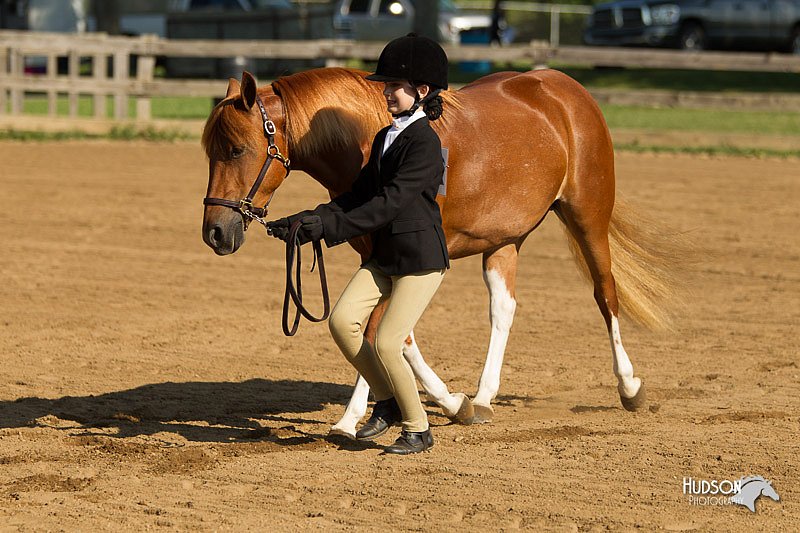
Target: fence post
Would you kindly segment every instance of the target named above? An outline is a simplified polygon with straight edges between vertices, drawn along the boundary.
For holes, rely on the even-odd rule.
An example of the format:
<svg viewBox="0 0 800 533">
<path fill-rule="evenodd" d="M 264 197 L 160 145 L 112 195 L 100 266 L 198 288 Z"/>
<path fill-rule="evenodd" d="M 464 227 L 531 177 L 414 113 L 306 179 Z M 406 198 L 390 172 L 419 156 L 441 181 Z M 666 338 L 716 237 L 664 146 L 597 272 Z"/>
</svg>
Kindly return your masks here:
<svg viewBox="0 0 800 533">
<path fill-rule="evenodd" d="M 68 54 L 68 76 L 70 80 L 78 80 L 80 73 L 79 71 L 80 67 L 80 57 L 77 51 L 72 50 Z M 79 94 L 73 90 L 68 93 L 68 98 L 69 116 L 73 118 L 78 116 L 78 106 Z"/>
<path fill-rule="evenodd" d="M 550 45 L 552 48 L 556 48 L 559 46 L 560 36 L 560 11 L 559 6 L 555 4 L 551 4 L 550 9 Z"/>
<path fill-rule="evenodd" d="M 57 76 L 57 57 L 55 53 L 50 53 L 47 55 L 46 76 L 48 80 L 54 81 Z M 57 101 L 58 93 L 50 87 L 47 92 L 48 110 L 48 116 L 57 116 Z"/>
<path fill-rule="evenodd" d="M 137 79 L 140 93 L 136 96 L 136 120 L 147 121 L 151 119 L 151 100 L 149 96 L 143 96 L 145 83 L 153 82 L 155 65 L 155 57 L 148 48 L 147 52 L 140 53 L 137 59 Z M 148 42 L 152 41 L 152 36 L 143 36 L 142 39 Z"/>
<path fill-rule="evenodd" d="M 120 120 L 125 119 L 128 114 L 128 108 L 127 88 L 123 86 L 124 82 L 128 79 L 128 73 L 129 51 L 119 51 L 114 53 L 113 66 L 113 76 L 117 86 L 114 93 L 114 115 L 115 119 Z"/>
<path fill-rule="evenodd" d="M 93 72 L 93 78 L 101 83 L 107 78 L 107 55 L 98 53 L 93 56 L 92 64 Z M 96 89 L 93 98 L 93 109 L 95 118 L 107 118 L 107 94 L 103 91 Z"/>
<path fill-rule="evenodd" d="M 7 114 L 7 88 L 3 81 L 8 78 L 7 66 L 8 56 L 8 49 L 2 46 L 0 49 L 0 116 Z"/>
<path fill-rule="evenodd" d="M 9 57 L 9 75 L 18 81 L 22 79 L 24 75 L 24 57 L 21 52 L 11 47 Z M 11 110 L 11 115 L 21 115 L 23 108 L 24 90 L 13 86 L 10 90 Z"/>
</svg>

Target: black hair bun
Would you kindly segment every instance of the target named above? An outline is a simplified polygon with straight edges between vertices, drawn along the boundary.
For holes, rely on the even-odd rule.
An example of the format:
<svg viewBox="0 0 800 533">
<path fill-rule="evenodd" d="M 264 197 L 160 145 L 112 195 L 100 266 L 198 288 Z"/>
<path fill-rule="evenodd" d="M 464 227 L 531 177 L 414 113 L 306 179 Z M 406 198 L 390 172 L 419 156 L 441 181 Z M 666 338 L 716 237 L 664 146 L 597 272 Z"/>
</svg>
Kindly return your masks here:
<svg viewBox="0 0 800 533">
<path fill-rule="evenodd" d="M 438 95 L 433 98 L 425 102 L 423 106 L 423 110 L 426 114 L 429 120 L 433 121 L 438 119 L 442 115 L 443 109 L 443 102 L 442 97 Z"/>
</svg>

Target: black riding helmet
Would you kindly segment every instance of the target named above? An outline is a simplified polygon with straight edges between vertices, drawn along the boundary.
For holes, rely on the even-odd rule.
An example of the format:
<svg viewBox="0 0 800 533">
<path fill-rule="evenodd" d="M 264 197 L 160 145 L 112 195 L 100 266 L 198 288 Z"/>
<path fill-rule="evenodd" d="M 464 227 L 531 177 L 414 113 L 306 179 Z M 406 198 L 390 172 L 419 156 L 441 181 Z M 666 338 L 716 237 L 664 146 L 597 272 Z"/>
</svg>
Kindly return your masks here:
<svg viewBox="0 0 800 533">
<path fill-rule="evenodd" d="M 440 45 L 431 39 L 410 32 L 405 36 L 394 39 L 386 45 L 380 55 L 375 73 L 366 77 L 370 80 L 382 82 L 397 81 L 410 81 L 416 84 L 424 83 L 430 85 L 434 89 L 448 89 L 448 60 L 446 54 Z"/>
</svg>

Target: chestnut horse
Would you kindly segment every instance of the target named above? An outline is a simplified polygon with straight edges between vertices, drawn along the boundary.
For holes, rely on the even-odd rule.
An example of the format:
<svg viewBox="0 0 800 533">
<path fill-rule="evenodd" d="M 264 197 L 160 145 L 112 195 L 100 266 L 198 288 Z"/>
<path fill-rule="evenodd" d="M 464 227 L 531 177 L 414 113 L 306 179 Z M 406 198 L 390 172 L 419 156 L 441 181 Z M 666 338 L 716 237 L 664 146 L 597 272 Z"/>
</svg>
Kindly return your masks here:
<svg viewBox="0 0 800 533">
<path fill-rule="evenodd" d="M 464 394 L 452 394 L 424 361 L 411 332 L 402 351 L 427 394 L 452 418 L 464 423 L 490 421 L 493 415 L 491 404 L 498 391 L 503 357 L 516 306 L 515 283 L 519 250 L 526 238 L 552 210 L 563 223 L 576 261 L 594 285 L 594 296 L 608 331 L 621 402 L 628 411 L 642 408 L 646 392 L 622 344 L 618 318 L 621 307 L 635 320 L 648 326 L 664 326 L 668 318 L 661 304 L 670 296 L 672 257 L 660 246 L 658 235 L 640 224 L 615 201 L 614 154 L 610 135 L 600 109 L 586 90 L 569 77 L 553 69 L 521 73 L 507 72 L 488 75 L 457 91 L 444 91 L 444 114 L 431 124 L 449 153 L 445 192 L 438 197 L 449 254 L 452 259 L 483 253 L 483 277 L 489 292 L 491 335 L 485 364 L 472 403 Z M 274 143 L 295 169 L 305 171 L 329 191 L 332 198 L 348 190 L 368 156 L 373 136 L 390 121 L 380 83 L 366 81 L 364 72 L 340 68 L 315 69 L 285 77 L 258 89 L 254 77 L 245 72 L 240 82 L 231 78 L 226 97 L 210 112 L 202 142 L 209 159 L 208 197 L 229 199 L 235 203 L 247 193 L 266 158 L 267 146 L 259 100 L 275 125 Z M 234 253 L 243 242 L 246 225 L 239 211 L 224 206 L 207 205 L 204 212 L 203 239 L 219 255 Z M 360 375 L 344 416 L 330 431 L 353 437 L 356 426 L 367 410 L 368 386 Z M 265 205 L 285 178 L 284 166 L 277 164 L 269 170 L 252 204 Z M 369 253 L 369 239 L 361 237 L 349 243 L 365 258 Z M 365 331 L 370 339 L 383 311 L 379 306 L 370 318 Z"/>
</svg>

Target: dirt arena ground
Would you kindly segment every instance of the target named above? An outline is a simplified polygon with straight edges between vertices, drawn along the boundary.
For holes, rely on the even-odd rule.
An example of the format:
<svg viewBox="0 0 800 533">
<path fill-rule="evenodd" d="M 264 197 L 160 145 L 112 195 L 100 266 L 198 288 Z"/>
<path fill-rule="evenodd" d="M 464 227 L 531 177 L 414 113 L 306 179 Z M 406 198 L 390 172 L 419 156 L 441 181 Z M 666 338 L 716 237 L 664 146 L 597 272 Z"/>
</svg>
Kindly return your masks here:
<svg viewBox="0 0 800 533">
<path fill-rule="evenodd" d="M 1 240 L 0 273 L 0 531 L 279 530 L 468 530 L 599 531 L 609 530 L 796 531 L 800 523 L 798 464 L 800 369 L 797 357 L 800 275 L 800 168 L 799 161 L 618 154 L 618 188 L 627 199 L 690 235 L 708 257 L 687 279 L 695 291 L 675 334 L 656 334 L 623 322 L 623 336 L 638 373 L 647 381 L 650 409 L 632 415 L 619 406 L 607 337 L 589 287 L 579 278 L 556 220 L 549 220 L 525 243 L 518 284 L 519 306 L 507 353 L 495 422 L 481 427 L 452 425 L 432 403 L 428 408 L 437 444 L 431 453 L 406 458 L 381 456 L 379 446 L 326 440 L 327 430 L 342 413 L 355 376 L 335 349 L 325 326 L 304 322 L 296 338 L 281 335 L 282 246 L 254 228 L 239 253 L 220 259 L 200 241 L 200 227 L 208 167 L 198 145 L 99 142 L 24 144 L 0 143 Z M 474 394 L 488 342 L 487 298 L 477 257 L 457 261 L 416 331 L 425 358 L 454 390 Z M 682 479 L 738 479 L 749 473 L 770 479 L 782 500 L 759 499 L 756 514 L 740 506 L 692 505 L 683 493 Z M 307 175 L 295 174 L 274 199 L 275 216 L 316 205 L 326 195 Z M 332 295 L 338 295 L 358 261 L 344 245 L 327 252 Z"/>
</svg>

